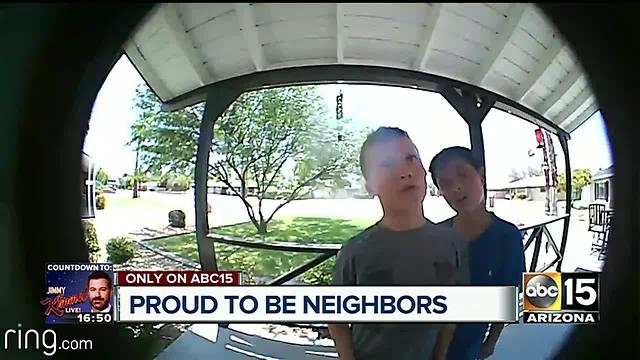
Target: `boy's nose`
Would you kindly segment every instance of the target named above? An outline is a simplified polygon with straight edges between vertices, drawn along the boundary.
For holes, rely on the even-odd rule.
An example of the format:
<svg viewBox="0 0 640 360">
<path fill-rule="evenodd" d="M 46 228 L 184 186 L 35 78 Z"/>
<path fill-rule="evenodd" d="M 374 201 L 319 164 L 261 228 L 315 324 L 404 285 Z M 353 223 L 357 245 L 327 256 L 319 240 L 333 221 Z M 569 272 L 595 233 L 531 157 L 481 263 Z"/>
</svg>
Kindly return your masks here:
<svg viewBox="0 0 640 360">
<path fill-rule="evenodd" d="M 409 179 L 411 179 L 413 175 L 413 172 L 411 171 L 403 171 L 401 177 L 402 180 Z"/>
</svg>

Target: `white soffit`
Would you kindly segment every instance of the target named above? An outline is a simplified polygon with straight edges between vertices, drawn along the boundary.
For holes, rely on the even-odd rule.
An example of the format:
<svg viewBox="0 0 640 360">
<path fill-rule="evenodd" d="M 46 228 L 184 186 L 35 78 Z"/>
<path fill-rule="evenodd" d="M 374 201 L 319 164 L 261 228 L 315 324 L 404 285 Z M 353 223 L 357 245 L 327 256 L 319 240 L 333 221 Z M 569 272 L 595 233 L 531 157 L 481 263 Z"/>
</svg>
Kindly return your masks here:
<svg viewBox="0 0 640 360">
<path fill-rule="evenodd" d="M 570 133 L 599 109 L 584 73 L 571 50 L 541 11 L 534 4 L 480 3 L 411 3 L 407 4 L 355 3 L 270 4 L 266 3 L 199 3 L 195 4 L 163 4 L 156 7 L 125 45 L 124 51 L 145 80 L 164 103 L 214 82 L 256 72 L 312 65 L 371 65 L 418 71 L 437 75 L 468 83 L 501 95 L 534 111 Z"/>
</svg>

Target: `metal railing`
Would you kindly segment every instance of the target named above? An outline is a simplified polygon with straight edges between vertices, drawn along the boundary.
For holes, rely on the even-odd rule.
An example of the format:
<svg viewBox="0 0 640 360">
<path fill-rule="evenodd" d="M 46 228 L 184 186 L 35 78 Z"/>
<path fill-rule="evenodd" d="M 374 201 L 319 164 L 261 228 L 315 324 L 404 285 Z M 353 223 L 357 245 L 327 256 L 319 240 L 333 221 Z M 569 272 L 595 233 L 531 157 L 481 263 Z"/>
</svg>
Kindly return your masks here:
<svg viewBox="0 0 640 360">
<path fill-rule="evenodd" d="M 268 284 L 270 285 L 281 285 L 291 280 L 322 263 L 338 253 L 343 244 L 305 244 L 289 242 L 262 241 L 245 239 L 222 235 L 210 234 L 206 236 L 214 243 L 220 243 L 254 249 L 299 253 L 315 253 L 319 255 L 308 262 L 281 275 Z M 551 233 L 548 228 L 548 225 L 558 222 L 568 220 L 570 215 L 564 214 L 530 226 L 518 227 L 526 241 L 523 246 L 525 252 L 533 245 L 534 251 L 531 263 L 529 267 L 529 272 L 537 271 L 542 272 L 547 270 L 557 263 L 562 260 L 562 255 Z M 543 235 L 557 257 L 549 264 L 539 269 L 537 268 L 539 257 L 543 242 Z"/>
<path fill-rule="evenodd" d="M 570 216 L 569 214 L 558 216 L 540 223 L 524 227 L 518 228 L 523 235 L 523 239 L 527 237 L 527 239 L 524 245 L 524 252 L 526 252 L 533 243 L 534 249 L 531 262 L 528 271 L 531 272 L 544 272 L 559 262 L 563 259 L 563 255 L 560 251 L 551 233 L 548 228 L 548 225 L 562 221 L 568 221 Z M 539 257 L 543 241 L 543 236 L 545 237 L 548 245 L 552 249 L 556 256 L 556 257 L 552 262 L 541 268 L 538 268 Z"/>
<path fill-rule="evenodd" d="M 281 285 L 293 279 L 311 269 L 321 264 L 333 256 L 336 256 L 342 245 L 340 244 L 304 244 L 289 242 L 267 242 L 243 239 L 227 236 L 210 234 L 206 237 L 216 243 L 220 243 L 248 248 L 266 250 L 300 253 L 315 253 L 319 255 L 310 261 L 283 274 L 271 281 L 268 285 Z"/>
<path fill-rule="evenodd" d="M 281 285 L 299 276 L 322 263 L 332 257 L 336 256 L 342 245 L 343 244 L 304 244 L 288 242 L 270 242 L 250 240 L 215 234 L 210 234 L 206 237 L 214 243 L 220 243 L 254 249 L 301 253 L 315 253 L 319 255 L 313 259 L 279 276 L 267 284 L 270 285 Z M 556 243 L 548 228 L 548 225 L 562 221 L 569 221 L 570 214 L 566 214 L 543 221 L 539 223 L 519 228 L 524 240 L 526 238 L 524 245 L 524 252 L 526 252 L 532 244 L 535 248 L 529 268 L 529 272 L 544 272 L 563 259 Z M 546 239 L 547 243 L 553 250 L 557 257 L 552 262 L 541 268 L 537 268 L 541 249 L 543 242 L 543 235 Z M 281 325 L 309 328 L 315 330 L 326 329 L 326 324 L 277 323 Z"/>
</svg>

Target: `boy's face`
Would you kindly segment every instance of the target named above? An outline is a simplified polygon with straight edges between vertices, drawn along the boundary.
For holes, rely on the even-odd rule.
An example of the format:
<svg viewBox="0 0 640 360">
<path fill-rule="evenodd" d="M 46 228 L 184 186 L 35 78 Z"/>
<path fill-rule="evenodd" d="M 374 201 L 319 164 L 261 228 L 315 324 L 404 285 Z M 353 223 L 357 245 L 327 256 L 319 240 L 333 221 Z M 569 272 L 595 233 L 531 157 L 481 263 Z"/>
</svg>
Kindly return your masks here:
<svg viewBox="0 0 640 360">
<path fill-rule="evenodd" d="M 472 211 L 484 205 L 484 179 L 480 172 L 465 160 L 457 158 L 448 161 L 438 169 L 436 178 L 440 191 L 450 206 L 459 213 Z"/>
<path fill-rule="evenodd" d="M 378 196 L 386 211 L 403 211 L 420 207 L 426 195 L 426 171 L 423 165 L 416 147 L 409 138 L 403 136 L 372 145 L 366 153 L 367 189 L 370 194 Z"/>
</svg>

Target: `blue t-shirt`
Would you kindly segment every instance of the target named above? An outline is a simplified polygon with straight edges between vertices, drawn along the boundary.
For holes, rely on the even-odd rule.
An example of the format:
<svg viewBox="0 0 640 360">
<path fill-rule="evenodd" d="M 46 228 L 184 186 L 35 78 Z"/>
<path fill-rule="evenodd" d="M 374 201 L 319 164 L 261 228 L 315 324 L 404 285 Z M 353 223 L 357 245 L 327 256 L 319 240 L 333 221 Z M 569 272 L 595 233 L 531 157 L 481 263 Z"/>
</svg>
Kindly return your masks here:
<svg viewBox="0 0 640 360">
<path fill-rule="evenodd" d="M 525 270 L 524 247 L 523 249 L 522 235 L 516 226 L 492 214 L 493 218 L 486 230 L 478 238 L 467 242 L 466 256 L 468 260 L 470 285 L 506 286 L 515 285 L 521 289 L 522 274 Z M 456 330 L 448 351 L 448 360 L 472 360 L 477 358 L 488 329 L 489 324 L 463 324 L 456 324 Z M 444 222 L 452 227 L 452 218 Z"/>
</svg>

